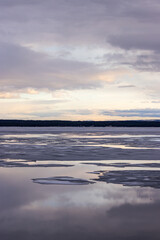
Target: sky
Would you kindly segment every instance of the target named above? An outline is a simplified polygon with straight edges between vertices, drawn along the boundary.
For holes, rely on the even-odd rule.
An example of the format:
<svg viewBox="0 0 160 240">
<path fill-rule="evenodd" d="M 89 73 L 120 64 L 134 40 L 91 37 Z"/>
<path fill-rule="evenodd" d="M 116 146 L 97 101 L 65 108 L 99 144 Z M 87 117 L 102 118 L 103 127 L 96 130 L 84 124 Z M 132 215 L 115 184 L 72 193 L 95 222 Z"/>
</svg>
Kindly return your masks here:
<svg viewBox="0 0 160 240">
<path fill-rule="evenodd" d="M 114 120 L 147 119 L 160 119 L 160 0 L 154 0 L 44 0 L 0 0 L 0 102 L 1 108 L 0 119 L 43 119 L 82 120 Z"/>
</svg>

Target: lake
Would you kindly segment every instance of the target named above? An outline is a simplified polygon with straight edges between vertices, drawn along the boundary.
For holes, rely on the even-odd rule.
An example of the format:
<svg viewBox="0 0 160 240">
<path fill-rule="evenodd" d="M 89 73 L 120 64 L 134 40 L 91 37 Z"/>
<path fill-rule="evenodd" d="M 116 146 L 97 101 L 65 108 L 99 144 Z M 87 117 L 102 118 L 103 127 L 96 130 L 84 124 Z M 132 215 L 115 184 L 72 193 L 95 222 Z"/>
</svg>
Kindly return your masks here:
<svg viewBox="0 0 160 240">
<path fill-rule="evenodd" d="M 32 128 L 0 127 L 0 134 L 0 239 L 4 240 L 17 239 L 29 240 L 56 239 L 61 240 L 84 239 L 135 240 L 145 239 L 146 240 L 160 240 L 160 235 L 159 221 L 160 214 L 160 128 L 120 128 L 112 127 L 98 128 L 94 127 L 86 128 L 68 127 Z"/>
</svg>

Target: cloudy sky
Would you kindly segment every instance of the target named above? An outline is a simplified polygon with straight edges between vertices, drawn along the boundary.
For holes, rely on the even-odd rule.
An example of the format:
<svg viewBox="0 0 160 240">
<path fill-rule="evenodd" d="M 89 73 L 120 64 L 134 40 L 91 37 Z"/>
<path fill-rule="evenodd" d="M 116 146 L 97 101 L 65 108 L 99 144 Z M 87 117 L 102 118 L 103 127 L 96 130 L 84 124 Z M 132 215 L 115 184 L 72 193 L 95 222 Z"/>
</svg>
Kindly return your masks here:
<svg viewBox="0 0 160 240">
<path fill-rule="evenodd" d="M 0 118 L 7 119 L 56 119 L 79 120 L 101 120 L 124 119 L 155 119 L 160 118 L 160 29 L 160 0 L 154 0 L 42 0 L 0 0 L 0 101 L 1 105 Z"/>
</svg>

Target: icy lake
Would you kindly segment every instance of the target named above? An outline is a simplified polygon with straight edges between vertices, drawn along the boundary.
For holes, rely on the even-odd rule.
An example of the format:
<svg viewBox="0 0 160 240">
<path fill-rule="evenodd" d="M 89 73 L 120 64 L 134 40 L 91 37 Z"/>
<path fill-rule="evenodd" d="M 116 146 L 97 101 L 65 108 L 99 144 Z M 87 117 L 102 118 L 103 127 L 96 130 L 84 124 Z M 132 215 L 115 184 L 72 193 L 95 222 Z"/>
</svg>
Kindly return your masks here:
<svg viewBox="0 0 160 240">
<path fill-rule="evenodd" d="M 159 225 L 160 213 L 160 128 L 120 128 L 112 127 L 98 128 L 94 127 L 86 128 L 56 128 L 52 127 L 48 128 L 32 128 L 0 127 L 0 134 L 0 239 L 5 240 L 23 239 L 24 240 L 51 240 L 55 239 L 60 240 L 93 240 L 160 240 L 160 229 Z"/>
</svg>

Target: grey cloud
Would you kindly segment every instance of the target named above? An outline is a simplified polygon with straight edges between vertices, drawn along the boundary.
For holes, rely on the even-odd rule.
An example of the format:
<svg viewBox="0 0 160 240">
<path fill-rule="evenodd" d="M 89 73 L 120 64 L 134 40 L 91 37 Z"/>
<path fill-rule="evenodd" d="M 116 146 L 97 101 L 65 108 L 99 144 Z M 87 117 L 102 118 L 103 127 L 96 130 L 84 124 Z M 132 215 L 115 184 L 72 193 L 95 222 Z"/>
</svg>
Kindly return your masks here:
<svg viewBox="0 0 160 240">
<path fill-rule="evenodd" d="M 101 115 L 113 116 L 126 117 L 140 117 L 155 118 L 159 118 L 160 116 L 160 109 L 158 108 L 156 109 L 137 109 L 121 110 L 105 111 L 101 111 Z"/>
<path fill-rule="evenodd" d="M 112 35 L 109 39 L 109 41 L 112 45 L 117 46 L 123 49 L 129 50 L 130 49 L 136 49 L 149 50 L 160 51 L 160 41 L 159 43 L 160 36 L 160 32 L 156 32 L 156 30 L 152 35 L 150 31 L 150 36 L 147 32 L 145 33 L 141 32 L 132 34 L 132 33 L 116 35 Z M 152 29 L 151 31 L 153 31 Z"/>
<path fill-rule="evenodd" d="M 4 1 L 0 0 L 0 4 L 3 9 L 1 12 L 0 17 L 1 20 L 5 25 L 0 26 L 4 33 L 3 37 L 11 35 L 15 40 L 24 42 L 29 41 L 36 41 L 38 42 L 47 41 L 76 44 L 81 44 L 98 43 L 104 45 L 107 39 L 111 44 L 126 48 L 136 45 L 136 42 L 138 48 L 144 45 L 150 49 L 153 45 L 155 49 L 155 42 L 158 43 L 155 39 L 159 36 L 159 25 L 157 19 L 159 18 L 160 5 L 158 0 L 154 0 L 151 2 L 143 0 L 130 1 L 128 0 L 82 0 L 81 2 L 77 0 L 48 0 L 44 1 L 42 0 L 36 1 L 32 0 L 28 1 Z"/>
<path fill-rule="evenodd" d="M 82 62 L 52 58 L 45 54 L 39 53 L 31 50 L 25 47 L 19 46 L 14 44 L 4 43 L 0 43 L 0 85 L 1 91 L 7 87 L 7 91 L 15 89 L 23 89 L 31 87 L 37 89 L 41 88 L 54 89 L 52 90 L 63 88 L 67 89 L 82 88 L 87 88 L 99 86 L 100 84 L 96 78 L 94 80 L 95 75 L 99 74 L 101 71 L 98 66 L 91 63 Z"/>
<path fill-rule="evenodd" d="M 51 45 L 79 47 L 81 46 L 102 47 L 104 50 L 111 47 L 117 49 L 117 47 L 126 50 L 121 58 L 121 54 L 114 56 L 115 60 L 111 56 L 107 59 L 106 66 L 111 69 L 112 66 L 127 65 L 130 67 L 145 71 L 159 71 L 160 67 L 160 59 L 159 55 L 160 47 L 159 41 L 160 35 L 159 21 L 160 17 L 160 5 L 158 0 L 146 1 L 148 0 L 137 0 L 133 1 L 125 0 L 58 0 L 41 0 L 37 1 L 33 0 L 17 0 L 13 1 L 9 0 L 0 0 L 0 8 L 1 6 L 0 19 L 1 23 L 0 28 L 1 33 L 0 40 L 5 42 L 9 40 L 16 45 L 5 45 L 0 44 L 1 58 L 0 62 L 1 66 L 0 72 L 1 86 L 5 84 L 9 87 L 24 88 L 27 86 L 37 88 L 45 88 L 45 87 L 58 89 L 63 88 L 75 88 L 80 87 L 85 88 L 94 86 L 98 86 L 98 81 L 93 81 L 92 76 L 99 70 L 96 66 L 92 64 L 66 60 L 61 59 L 50 59 L 45 54 L 34 52 L 21 46 L 39 45 L 43 46 L 47 44 Z M 132 49 L 143 51 L 138 53 L 133 53 Z M 149 52 L 146 54 L 142 53 L 145 49 Z"/>
<path fill-rule="evenodd" d="M 134 88 L 136 86 L 132 85 L 120 85 L 122 86 L 118 86 L 118 88 Z"/>
<path fill-rule="evenodd" d="M 140 52 L 135 50 L 135 51 L 128 52 L 126 51 L 121 51 L 120 53 L 106 54 L 104 55 L 103 60 L 106 64 L 110 63 L 109 64 L 110 67 L 114 67 L 118 65 L 121 66 L 126 66 L 142 71 L 153 72 L 159 72 L 160 70 L 160 54 L 155 52 L 143 52 L 145 51 Z"/>
<path fill-rule="evenodd" d="M 160 105 L 160 100 L 156 100 L 158 101 L 155 100 L 151 102 L 154 103 L 159 103 Z"/>
<path fill-rule="evenodd" d="M 158 53 L 152 52 L 154 53 L 148 54 L 144 54 L 137 56 L 137 58 L 135 62 L 132 66 L 133 66 L 137 69 L 145 71 L 150 71 L 159 72 L 160 70 L 160 54 Z"/>
<path fill-rule="evenodd" d="M 29 117 L 30 116 L 47 118 L 48 117 L 60 117 L 66 115 L 64 116 L 68 116 L 83 115 L 81 116 L 89 115 L 93 114 L 93 112 L 87 109 L 79 110 L 74 110 L 70 109 L 72 110 L 56 110 L 52 111 L 54 110 L 46 111 L 33 111 L 29 113 L 23 114 Z"/>
</svg>

